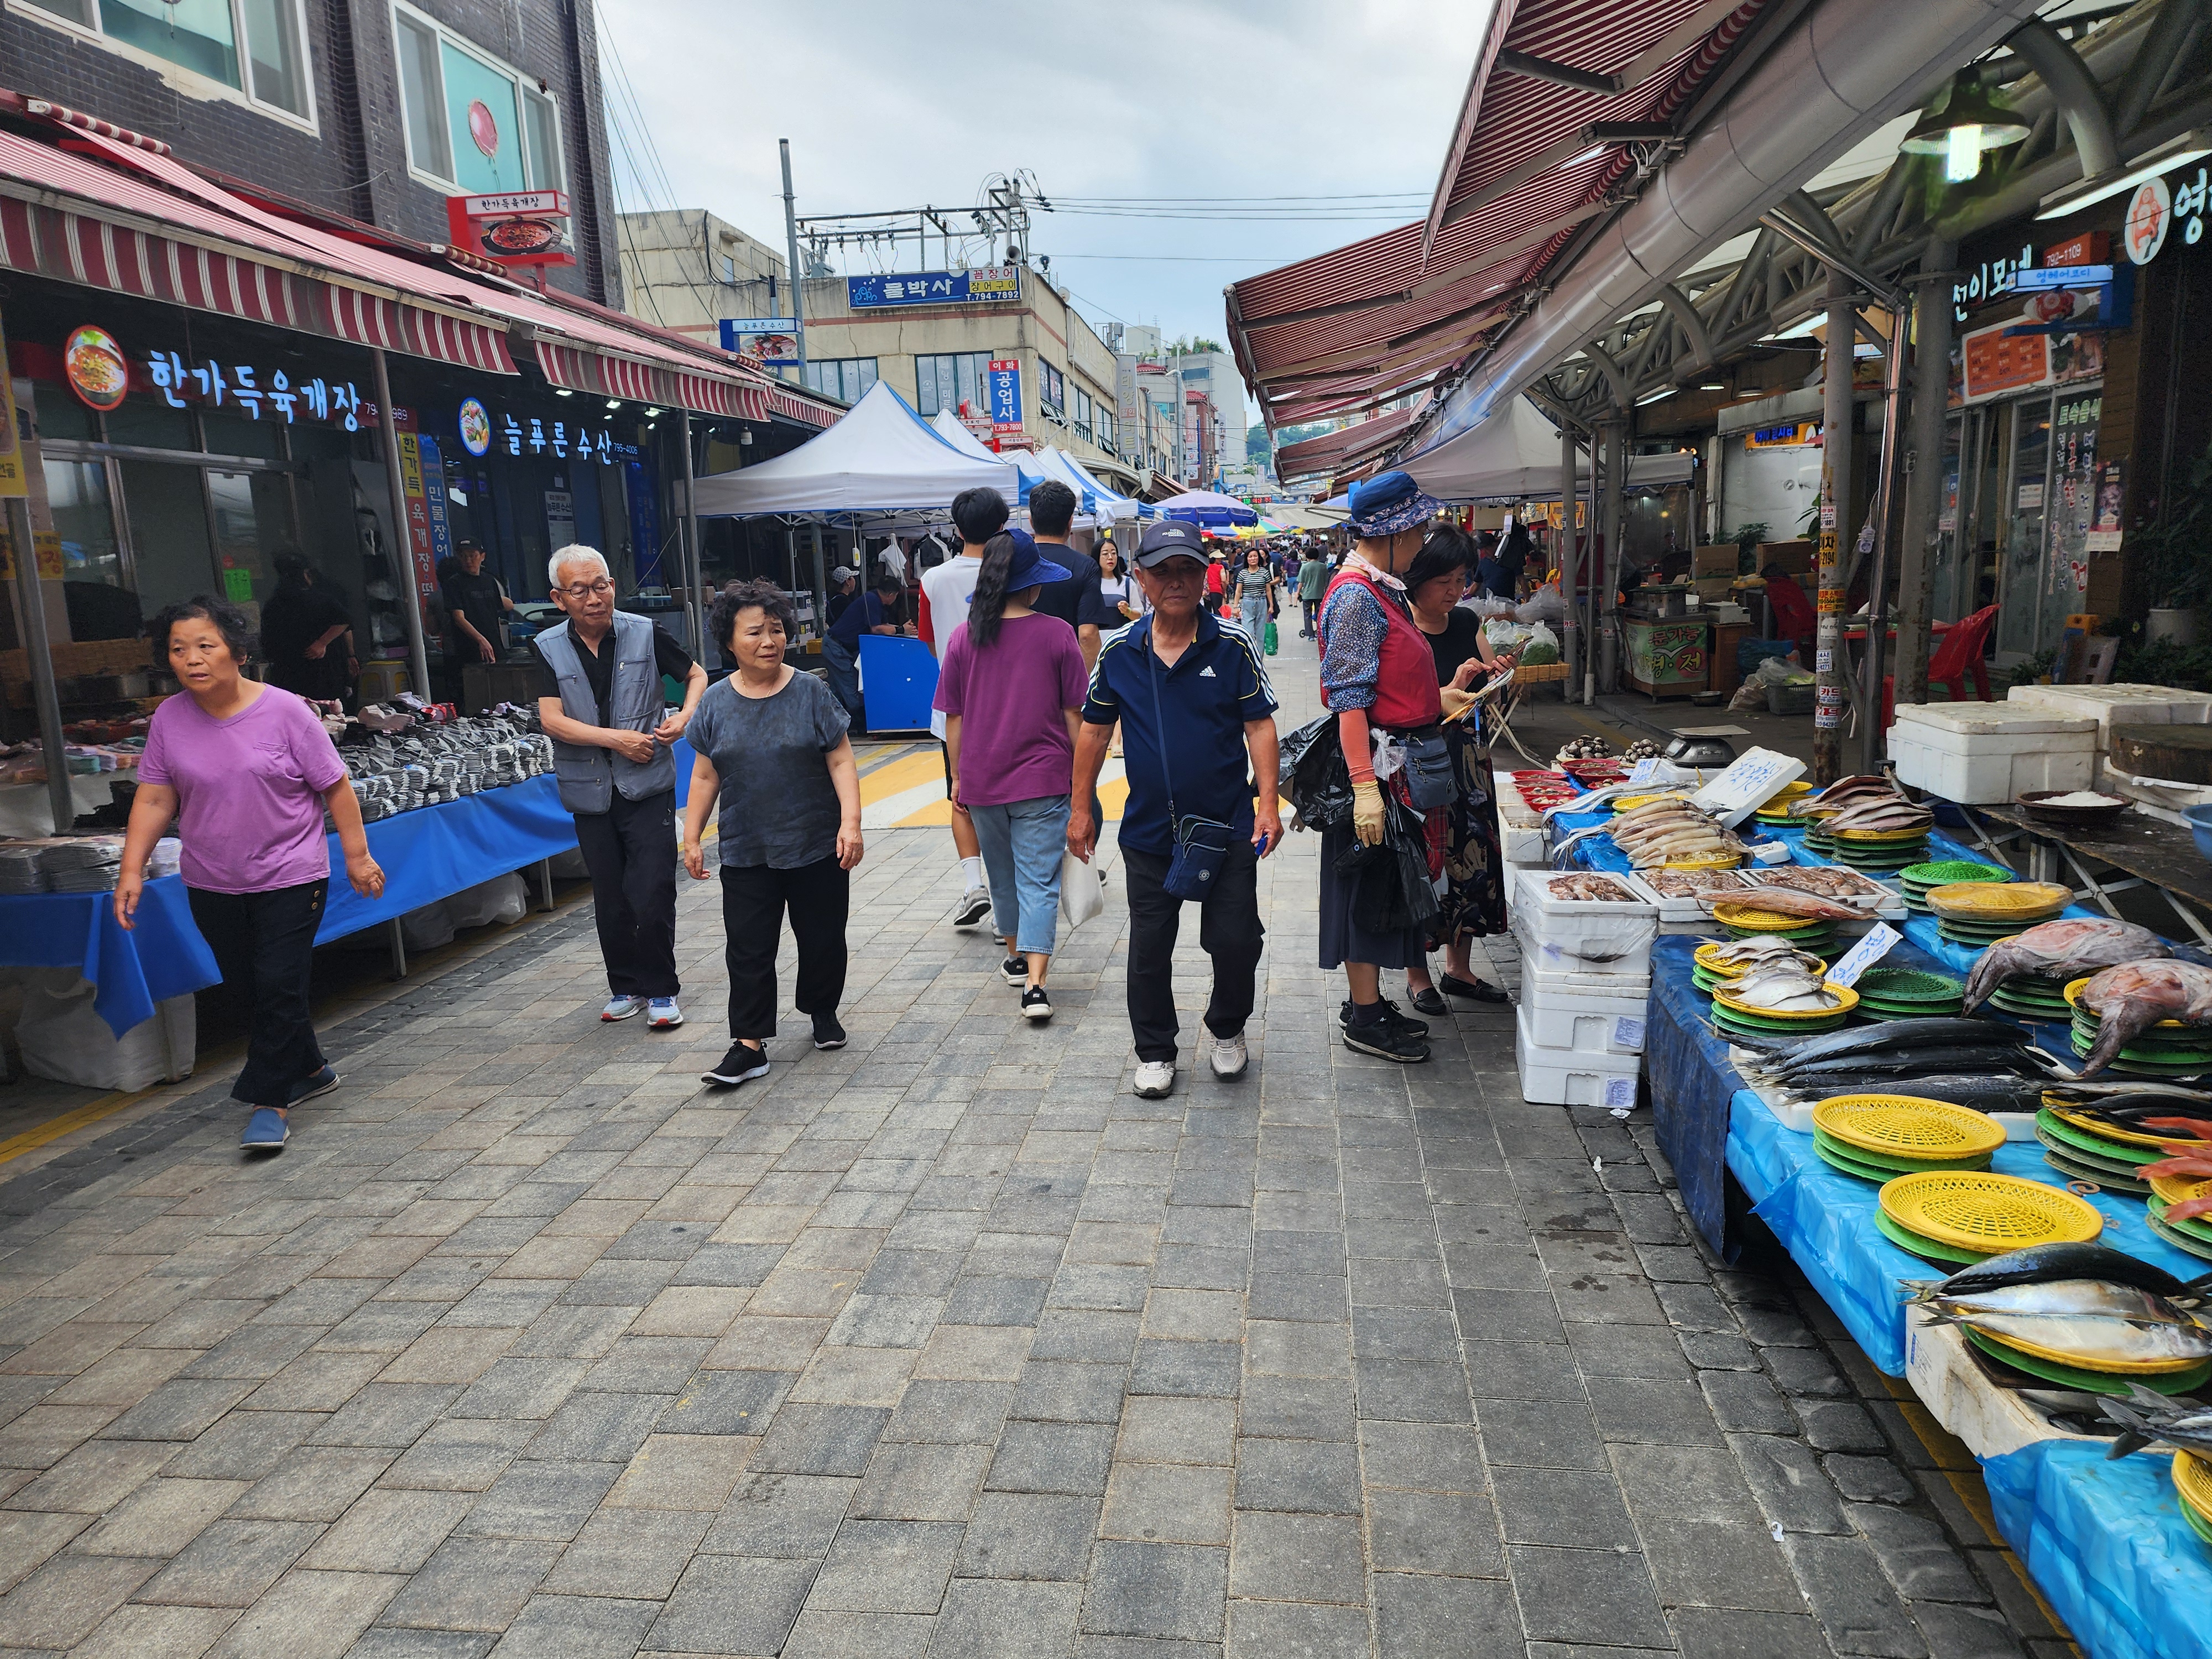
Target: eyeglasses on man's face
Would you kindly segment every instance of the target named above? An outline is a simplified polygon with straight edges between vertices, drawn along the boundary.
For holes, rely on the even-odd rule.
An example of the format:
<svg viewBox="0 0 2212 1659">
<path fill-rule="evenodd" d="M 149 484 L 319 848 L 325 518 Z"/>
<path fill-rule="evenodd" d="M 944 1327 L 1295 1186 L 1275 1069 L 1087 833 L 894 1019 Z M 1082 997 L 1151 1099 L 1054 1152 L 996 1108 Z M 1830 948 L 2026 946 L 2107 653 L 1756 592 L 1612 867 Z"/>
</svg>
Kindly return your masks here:
<svg viewBox="0 0 2212 1659">
<path fill-rule="evenodd" d="M 614 584 L 607 578 L 602 577 L 590 582 L 571 585 L 560 588 L 558 592 L 574 600 L 582 601 L 611 592 Z"/>
</svg>

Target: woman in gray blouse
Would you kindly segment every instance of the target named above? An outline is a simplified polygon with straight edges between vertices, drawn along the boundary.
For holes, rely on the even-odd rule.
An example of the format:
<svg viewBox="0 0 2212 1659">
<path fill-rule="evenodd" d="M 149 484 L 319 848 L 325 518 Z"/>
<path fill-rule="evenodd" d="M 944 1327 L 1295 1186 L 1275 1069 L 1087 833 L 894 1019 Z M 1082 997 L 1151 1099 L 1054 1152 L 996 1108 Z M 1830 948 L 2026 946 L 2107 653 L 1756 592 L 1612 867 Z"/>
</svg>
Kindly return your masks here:
<svg viewBox="0 0 2212 1659">
<path fill-rule="evenodd" d="M 709 629 L 736 670 L 702 696 L 686 735 L 696 753 L 680 844 L 685 867 L 696 880 L 708 873 L 702 839 L 710 811 L 717 815 L 732 1046 L 704 1081 L 733 1086 L 768 1073 L 764 1042 L 776 1034 L 775 962 L 787 908 L 798 948 L 795 1006 L 811 1018 L 817 1049 L 842 1048 L 848 1038 L 836 1016 L 846 975 L 849 873 L 863 857 L 860 793 L 846 712 L 821 678 L 796 671 L 783 657 L 796 620 L 792 605 L 772 583 L 732 583 L 711 608 Z"/>
</svg>

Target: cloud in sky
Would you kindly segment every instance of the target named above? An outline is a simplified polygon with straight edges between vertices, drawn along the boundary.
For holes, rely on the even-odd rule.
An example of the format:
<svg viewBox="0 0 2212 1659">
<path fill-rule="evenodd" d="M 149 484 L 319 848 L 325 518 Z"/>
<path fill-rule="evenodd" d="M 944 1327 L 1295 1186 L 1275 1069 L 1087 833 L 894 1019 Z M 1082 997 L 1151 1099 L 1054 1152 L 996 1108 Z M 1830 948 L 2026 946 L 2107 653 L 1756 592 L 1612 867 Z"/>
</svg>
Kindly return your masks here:
<svg viewBox="0 0 2212 1659">
<path fill-rule="evenodd" d="M 1091 321 L 1157 322 L 1170 334 L 1223 335 L 1227 283 L 1419 217 L 1434 185 L 1491 5 L 1414 0 L 1149 0 L 956 8 L 918 0 L 824 0 L 786 9 L 696 0 L 599 0 L 604 66 L 614 97 L 617 62 L 635 92 L 659 163 L 615 155 L 623 205 L 705 209 L 781 248 L 784 228 L 776 140 L 789 137 L 800 216 L 975 203 L 988 175 L 1026 168 L 1054 201 L 1143 198 L 1158 204 L 1123 210 L 1038 215 L 1030 242 Z M 1335 196 L 1371 199 L 1251 204 L 1243 216 L 1159 199 Z M 846 270 L 914 268 L 919 254 L 909 238 L 894 263 L 852 251 Z"/>
</svg>

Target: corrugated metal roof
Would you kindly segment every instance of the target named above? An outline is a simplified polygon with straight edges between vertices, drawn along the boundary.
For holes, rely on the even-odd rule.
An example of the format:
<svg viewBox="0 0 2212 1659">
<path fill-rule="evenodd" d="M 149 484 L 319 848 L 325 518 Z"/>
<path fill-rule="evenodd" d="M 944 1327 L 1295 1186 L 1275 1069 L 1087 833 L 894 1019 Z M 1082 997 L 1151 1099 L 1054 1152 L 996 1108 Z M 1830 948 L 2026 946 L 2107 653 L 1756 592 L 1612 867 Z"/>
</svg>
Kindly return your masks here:
<svg viewBox="0 0 2212 1659">
<path fill-rule="evenodd" d="M 1498 0 L 1427 218 L 1232 285 L 1228 308 L 1232 349 L 1271 425 L 1373 405 L 1455 366 L 1504 323 L 1581 228 L 1619 207 L 1635 164 L 1631 142 L 1656 142 L 1771 0 Z M 1638 139 L 1591 130 L 1627 123 Z"/>
</svg>

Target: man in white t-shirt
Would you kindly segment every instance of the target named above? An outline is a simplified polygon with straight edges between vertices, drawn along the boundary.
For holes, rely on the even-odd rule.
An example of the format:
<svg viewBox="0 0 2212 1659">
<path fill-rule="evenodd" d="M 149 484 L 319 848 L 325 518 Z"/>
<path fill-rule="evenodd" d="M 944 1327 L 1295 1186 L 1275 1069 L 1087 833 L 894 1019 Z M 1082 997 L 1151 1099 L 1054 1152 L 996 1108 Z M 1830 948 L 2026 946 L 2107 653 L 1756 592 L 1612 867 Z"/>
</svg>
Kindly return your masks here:
<svg viewBox="0 0 2212 1659">
<path fill-rule="evenodd" d="M 983 556 L 985 544 L 1007 524 L 1010 511 L 1003 496 L 994 489 L 981 486 L 962 492 L 951 503 L 952 520 L 963 543 L 960 553 L 922 574 L 918 633 L 940 659 L 951 631 L 965 621 Z M 963 895 L 952 919 L 956 927 L 972 927 L 990 912 L 990 898 L 984 878 L 979 843 L 969 816 L 957 805 L 953 805 L 951 827 L 963 878 Z M 945 735 L 944 714 L 933 711 L 931 729 L 942 745 Z M 949 798 L 952 782 L 947 749 L 945 752 L 945 773 Z"/>
</svg>

